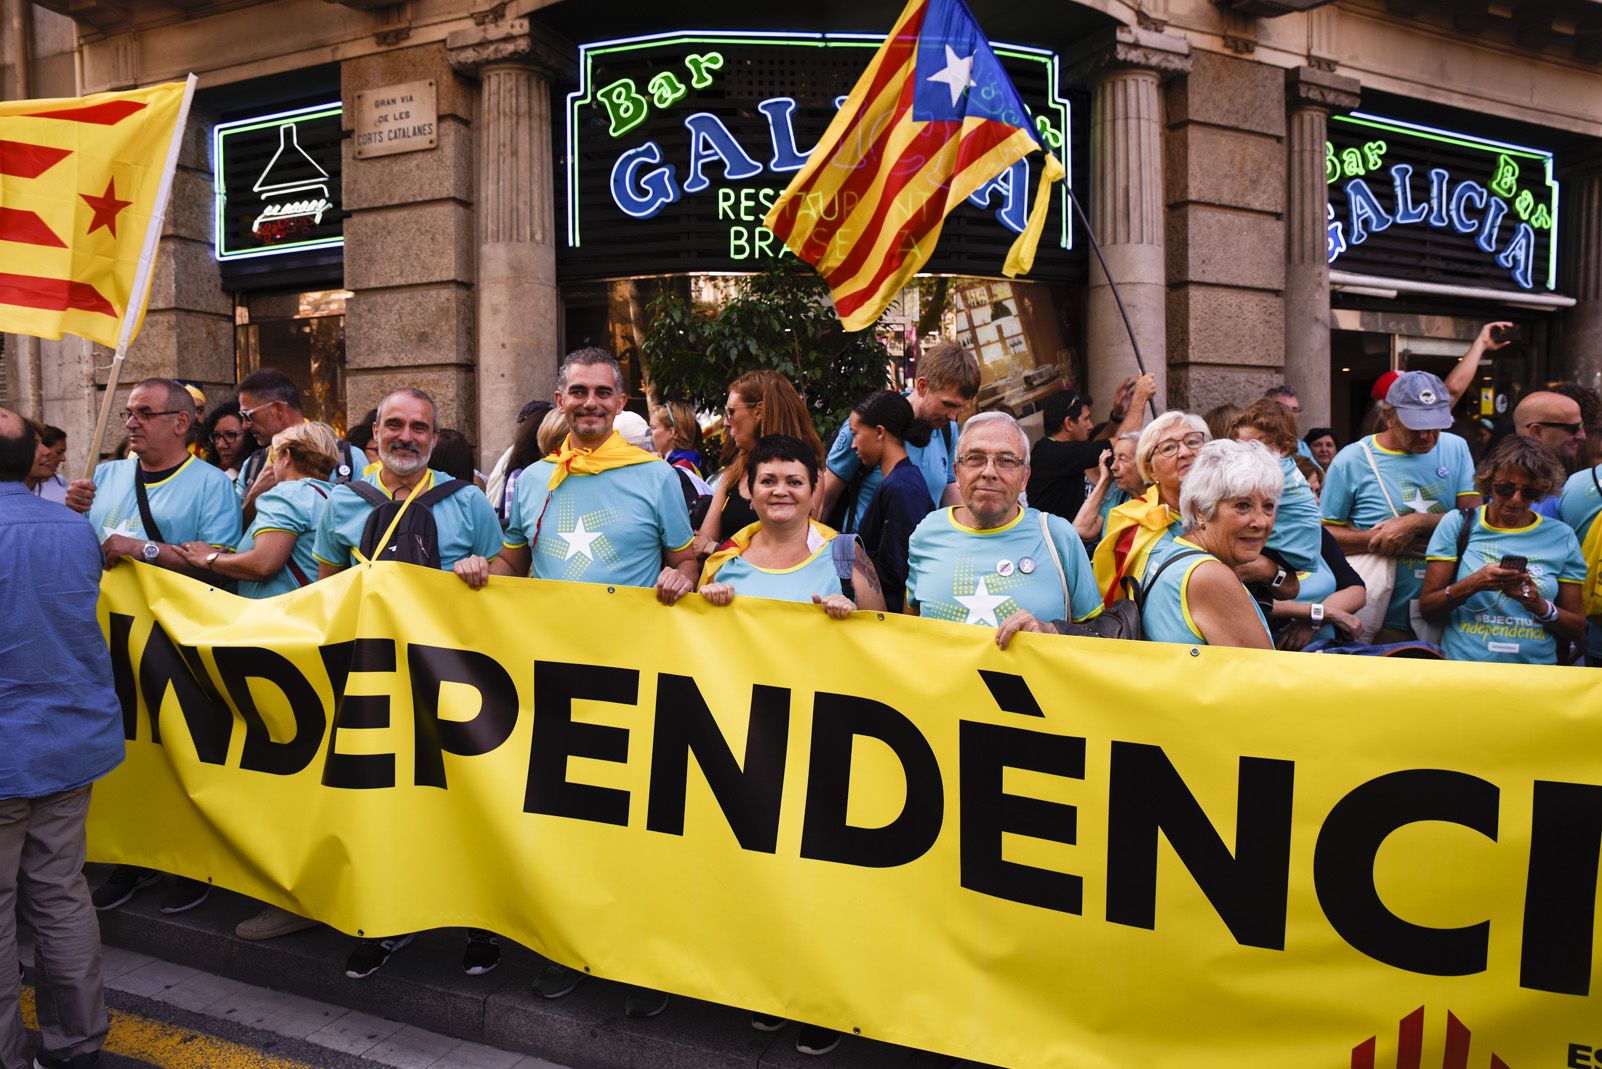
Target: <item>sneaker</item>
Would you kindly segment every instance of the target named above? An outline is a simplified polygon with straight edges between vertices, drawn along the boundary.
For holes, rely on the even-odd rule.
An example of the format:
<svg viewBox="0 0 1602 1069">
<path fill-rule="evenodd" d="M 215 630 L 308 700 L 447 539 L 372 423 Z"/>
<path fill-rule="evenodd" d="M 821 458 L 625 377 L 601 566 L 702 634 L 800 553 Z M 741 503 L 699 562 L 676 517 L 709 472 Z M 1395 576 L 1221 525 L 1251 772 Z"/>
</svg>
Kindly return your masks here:
<svg viewBox="0 0 1602 1069">
<path fill-rule="evenodd" d="M 267 940 L 317 927 L 319 922 L 275 906 L 268 906 L 260 913 L 240 922 L 233 931 L 237 938 L 249 941 Z"/>
<path fill-rule="evenodd" d="M 212 891 L 212 885 L 183 877 L 175 877 L 173 885 L 160 904 L 160 911 L 165 914 L 177 914 L 194 908 L 203 903 Z"/>
<path fill-rule="evenodd" d="M 464 952 L 462 962 L 463 971 L 468 975 L 475 976 L 486 974 L 497 967 L 501 960 L 501 952 L 498 939 L 494 934 L 476 929 L 468 929 L 466 946 Z"/>
<path fill-rule="evenodd" d="M 761 1032 L 775 1032 L 784 1028 L 788 1023 L 789 1019 L 778 1016 L 755 1013 L 751 1014 L 751 1028 Z"/>
<path fill-rule="evenodd" d="M 415 932 L 379 940 L 363 939 L 352 952 L 347 961 L 345 973 L 348 978 L 357 979 L 369 976 L 383 966 L 394 952 L 411 942 L 415 937 Z"/>
<path fill-rule="evenodd" d="M 114 909 L 126 903 L 137 892 L 151 885 L 161 878 L 161 874 L 152 870 L 133 866 L 117 865 L 104 882 L 91 894 L 92 904 L 96 910 L 103 911 Z"/>
<path fill-rule="evenodd" d="M 666 992 L 640 987 L 631 987 L 625 997 L 624 1010 L 625 1016 L 635 1019 L 644 1019 L 653 1017 L 663 1012 L 669 1003 L 670 996 Z"/>
<path fill-rule="evenodd" d="M 840 1032 L 814 1025 L 803 1025 L 796 1040 L 796 1050 L 803 1054 L 816 1056 L 827 1054 L 838 1046 L 842 1037 Z"/>
<path fill-rule="evenodd" d="M 547 961 L 537 974 L 531 985 L 533 991 L 544 998 L 553 999 L 560 998 L 572 992 L 584 975 L 578 971 L 552 961 Z"/>
<path fill-rule="evenodd" d="M 33 1069 L 90 1069 L 99 1063 L 100 1052 L 98 1050 L 69 1057 L 63 1057 L 53 1056 L 42 1052 L 36 1056 L 32 1063 Z"/>
</svg>

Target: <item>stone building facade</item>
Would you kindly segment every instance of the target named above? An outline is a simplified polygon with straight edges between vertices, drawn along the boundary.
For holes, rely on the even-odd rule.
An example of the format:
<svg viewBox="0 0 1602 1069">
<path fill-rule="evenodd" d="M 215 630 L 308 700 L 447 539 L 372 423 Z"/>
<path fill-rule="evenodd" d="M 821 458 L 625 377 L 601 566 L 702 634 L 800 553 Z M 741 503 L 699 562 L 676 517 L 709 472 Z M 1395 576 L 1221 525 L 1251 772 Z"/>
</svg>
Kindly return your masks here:
<svg viewBox="0 0 1602 1069">
<path fill-rule="evenodd" d="M 1351 427 L 1366 383 L 1387 366 L 1437 366 L 1465 346 L 1483 320 L 1507 317 L 1524 327 L 1519 345 L 1491 369 L 1490 397 L 1524 382 L 1565 377 L 1602 387 L 1602 12 L 1583 0 L 1428 5 L 1406 0 L 1053 0 L 992 10 L 971 4 L 990 37 L 1049 49 L 1074 116 L 1067 135 L 1074 180 L 1149 367 L 1158 372 L 1168 404 L 1201 410 L 1287 380 L 1303 394 L 1304 423 Z M 627 279 L 574 268 L 564 131 L 585 45 L 680 31 L 777 30 L 776 15 L 724 0 L 683 8 L 634 0 L 116 0 L 4 0 L 4 82 L 7 97 L 72 96 L 200 76 L 145 326 L 124 375 L 172 375 L 221 393 L 253 365 L 291 358 L 318 383 L 320 414 L 341 423 L 358 418 L 391 385 L 418 384 L 440 399 L 443 420 L 477 440 L 486 463 L 508 443 L 518 407 L 552 390 L 558 354 L 581 340 L 638 334 L 635 280 L 675 274 L 676 262 L 642 250 Z M 1414 232 L 1402 229 L 1333 265 L 1331 126 L 1352 113 L 1394 116 L 1419 128 L 1549 152 L 1560 212 L 1540 241 L 1557 265 L 1530 285 L 1465 281 L 1432 245 L 1409 262 Z M 326 100 L 343 101 L 337 152 L 343 247 L 336 256 L 228 261 L 217 259 L 217 125 Z M 1107 276 L 1077 234 L 1059 278 L 1023 298 L 977 297 L 993 317 L 1050 305 L 1062 367 L 1103 399 L 1135 361 Z M 109 354 L 78 340 L 41 341 L 6 337 L 5 393 L 12 404 L 68 429 L 75 445 L 88 439 Z M 378 156 L 358 152 L 357 97 L 412 83 L 433 86 L 432 143 L 423 149 Z M 817 33 L 882 33 L 902 6 L 894 0 L 868 0 L 825 24 L 782 28 Z M 999 278 L 999 262 L 965 269 L 974 279 Z"/>
</svg>

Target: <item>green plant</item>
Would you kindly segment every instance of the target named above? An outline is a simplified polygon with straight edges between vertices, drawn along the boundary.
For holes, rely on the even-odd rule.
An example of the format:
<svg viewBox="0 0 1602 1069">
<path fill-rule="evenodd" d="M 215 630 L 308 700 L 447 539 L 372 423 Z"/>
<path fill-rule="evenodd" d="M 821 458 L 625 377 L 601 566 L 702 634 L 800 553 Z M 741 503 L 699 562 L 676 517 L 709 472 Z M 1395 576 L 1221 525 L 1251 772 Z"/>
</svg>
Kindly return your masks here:
<svg viewBox="0 0 1602 1069">
<path fill-rule="evenodd" d="M 789 258 L 740 280 L 732 297 L 714 310 L 701 310 L 685 297 L 665 288 L 652 302 L 642 349 L 657 396 L 687 401 L 703 411 L 722 411 L 730 382 L 747 371 L 775 369 L 789 378 L 806 399 L 816 427 L 826 444 L 857 402 L 888 385 L 891 358 L 874 329 L 845 333 L 828 297 L 827 287 L 809 266 Z"/>
</svg>

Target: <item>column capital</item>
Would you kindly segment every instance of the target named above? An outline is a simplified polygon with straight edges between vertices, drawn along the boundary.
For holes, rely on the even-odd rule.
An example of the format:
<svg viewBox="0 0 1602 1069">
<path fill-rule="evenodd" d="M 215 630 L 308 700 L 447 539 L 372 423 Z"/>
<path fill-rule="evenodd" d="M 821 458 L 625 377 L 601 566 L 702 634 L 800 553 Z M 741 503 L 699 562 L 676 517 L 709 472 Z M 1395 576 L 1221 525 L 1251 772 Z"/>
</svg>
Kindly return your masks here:
<svg viewBox="0 0 1602 1069">
<path fill-rule="evenodd" d="M 1165 78 L 1190 73 L 1192 62 L 1190 43 L 1184 37 L 1148 29 L 1120 26 L 1094 37 L 1069 66 L 1069 77 L 1077 81 L 1090 81 L 1123 70 L 1146 70 Z"/>
<path fill-rule="evenodd" d="M 477 78 L 485 67 L 498 64 L 512 64 L 526 66 L 542 77 L 572 77 L 576 72 L 575 49 L 560 36 L 526 18 L 515 18 L 476 26 L 451 33 L 446 42 L 451 65 L 461 75 Z"/>
<path fill-rule="evenodd" d="M 1287 100 L 1292 110 L 1311 107 L 1332 111 L 1342 111 L 1356 109 L 1361 104 L 1361 84 L 1358 80 L 1312 66 L 1300 66 L 1286 71 Z"/>
</svg>

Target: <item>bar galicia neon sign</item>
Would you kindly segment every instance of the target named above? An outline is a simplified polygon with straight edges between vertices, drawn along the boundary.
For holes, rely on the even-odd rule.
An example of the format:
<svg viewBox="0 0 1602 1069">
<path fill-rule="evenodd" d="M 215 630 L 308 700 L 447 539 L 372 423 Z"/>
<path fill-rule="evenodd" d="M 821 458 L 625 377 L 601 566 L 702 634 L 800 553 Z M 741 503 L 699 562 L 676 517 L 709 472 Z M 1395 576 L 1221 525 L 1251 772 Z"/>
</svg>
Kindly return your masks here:
<svg viewBox="0 0 1602 1069">
<path fill-rule="evenodd" d="M 340 179 L 328 169 L 338 165 L 341 105 L 338 101 L 217 124 L 213 132 L 216 167 L 214 190 L 215 255 L 222 262 L 338 248 L 344 244 L 337 206 Z"/>
<path fill-rule="evenodd" d="M 768 128 L 764 144 L 757 148 L 749 131 L 743 144 L 719 116 L 708 110 L 694 110 L 680 120 L 689 137 L 687 157 L 670 161 L 660 142 L 653 138 L 620 150 L 611 166 L 607 186 L 612 204 L 630 219 L 647 220 L 683 198 L 713 190 L 718 170 L 723 178 L 715 190 L 718 220 L 735 222 L 728 239 L 731 258 L 789 253 L 759 221 L 780 193 L 780 188 L 729 186 L 765 175 L 784 176 L 802 169 L 812 148 L 799 146 L 793 120 L 799 104 L 792 96 L 774 96 L 754 104 Z M 594 107 L 604 118 L 608 138 L 623 139 L 649 118 L 666 114 L 693 92 L 713 88 L 730 63 L 724 49 L 755 45 L 819 49 L 843 47 L 862 50 L 864 62 L 883 39 L 880 35 L 701 31 L 658 34 L 580 46 L 580 88 L 568 96 L 567 147 L 567 218 L 569 247 L 579 248 L 581 241 L 580 131 L 595 128 L 583 122 L 583 108 Z M 1034 117 L 1043 141 L 1068 163 L 1069 104 L 1057 95 L 1058 59 L 1047 50 L 991 43 L 998 55 L 1042 63 L 1051 89 L 1047 111 Z M 997 221 L 1018 233 L 1025 226 L 1031 181 L 1028 160 L 1017 163 L 968 198 L 975 206 L 992 208 Z M 676 66 L 656 69 L 649 77 L 620 77 L 598 87 L 591 82 L 597 61 L 640 50 L 676 47 L 692 48 Z M 827 217 L 852 208 L 848 193 L 844 203 L 815 204 L 812 209 Z M 1072 247 L 1064 192 L 1060 245 Z M 839 96 L 832 102 L 837 109 L 846 98 Z"/>
<path fill-rule="evenodd" d="M 1332 263 L 1380 232 L 1395 226 L 1424 224 L 1433 229 L 1473 237 L 1473 245 L 1492 259 L 1523 289 L 1533 289 L 1538 270 L 1545 288 L 1555 288 L 1558 191 L 1550 152 L 1357 112 L 1331 118 L 1331 124 L 1344 124 L 1350 133 L 1369 140 L 1337 150 L 1333 143 L 1326 143 L 1326 180 L 1332 186 L 1339 184 L 1346 196 L 1346 213 L 1337 213 L 1334 203 L 1328 206 L 1328 260 Z M 1457 150 L 1470 149 L 1484 161 L 1482 172 L 1466 175 L 1435 166 L 1415 177 L 1413 163 L 1393 162 L 1395 143 L 1411 142 L 1434 142 Z M 1539 262 L 1537 243 L 1542 231 L 1547 239 L 1545 262 Z"/>
</svg>

